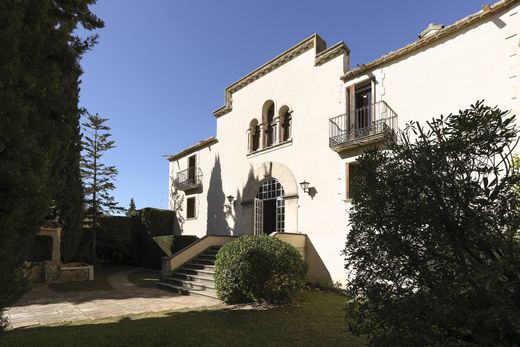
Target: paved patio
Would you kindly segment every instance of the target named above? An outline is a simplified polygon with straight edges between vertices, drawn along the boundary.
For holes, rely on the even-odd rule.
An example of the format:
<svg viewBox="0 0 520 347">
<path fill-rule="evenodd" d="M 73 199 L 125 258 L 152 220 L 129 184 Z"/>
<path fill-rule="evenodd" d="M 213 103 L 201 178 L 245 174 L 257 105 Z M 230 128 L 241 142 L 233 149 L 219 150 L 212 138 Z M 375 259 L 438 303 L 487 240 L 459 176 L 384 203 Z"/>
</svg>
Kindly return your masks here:
<svg viewBox="0 0 520 347">
<path fill-rule="evenodd" d="M 223 303 L 218 300 L 201 296 L 187 296 L 155 288 L 143 288 L 135 286 L 128 279 L 128 275 L 142 268 L 133 268 L 115 274 L 109 277 L 108 282 L 115 290 L 92 291 L 57 293 L 45 285 L 38 286 L 28 293 L 10 309 L 5 312 L 10 321 L 11 329 L 33 326 L 39 326 L 70 322 L 80 320 L 89 320 L 147 312 L 154 312 L 178 309 L 188 309 L 219 305 Z"/>
</svg>

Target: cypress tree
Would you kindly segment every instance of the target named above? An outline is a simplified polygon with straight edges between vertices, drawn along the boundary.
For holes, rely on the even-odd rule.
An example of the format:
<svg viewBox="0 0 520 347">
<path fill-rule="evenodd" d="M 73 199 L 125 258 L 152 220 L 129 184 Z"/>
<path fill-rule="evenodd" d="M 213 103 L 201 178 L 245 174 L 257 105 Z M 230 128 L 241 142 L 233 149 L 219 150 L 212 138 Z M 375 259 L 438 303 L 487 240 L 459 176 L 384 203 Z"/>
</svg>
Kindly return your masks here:
<svg viewBox="0 0 520 347">
<path fill-rule="evenodd" d="M 80 69 L 79 60 L 83 53 L 95 44 L 96 36 L 80 38 L 74 34 L 79 22 L 87 31 L 103 27 L 103 22 L 90 12 L 89 7 L 95 0 L 42 0 L 38 1 L 20 0 L 2 0 L 0 4 L 0 84 L 0 238 L 1 242 L 0 263 L 0 331 L 7 323 L 1 316 L 6 307 L 18 298 L 27 286 L 21 268 L 34 237 L 45 219 L 54 200 L 56 206 L 65 204 L 65 195 L 58 192 L 66 186 L 63 173 L 70 164 L 63 158 L 64 150 L 77 140 L 78 101 Z M 71 209 L 77 212 L 82 207 L 70 202 Z"/>
<path fill-rule="evenodd" d="M 127 210 L 126 215 L 129 216 L 133 216 L 137 214 L 137 211 L 135 203 L 133 198 L 132 197 L 129 204 L 129 208 Z"/>
</svg>

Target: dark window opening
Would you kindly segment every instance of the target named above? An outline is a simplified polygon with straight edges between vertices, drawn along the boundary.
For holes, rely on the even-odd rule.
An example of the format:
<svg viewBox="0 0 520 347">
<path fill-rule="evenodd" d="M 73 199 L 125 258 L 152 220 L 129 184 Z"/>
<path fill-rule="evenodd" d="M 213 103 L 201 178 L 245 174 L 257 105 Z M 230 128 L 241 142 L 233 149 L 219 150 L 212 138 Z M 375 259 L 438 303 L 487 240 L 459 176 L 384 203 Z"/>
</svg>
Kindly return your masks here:
<svg viewBox="0 0 520 347">
<path fill-rule="evenodd" d="M 260 137 L 260 132 L 259 127 L 257 124 L 252 131 L 253 131 L 252 142 L 252 151 L 255 151 L 259 149 Z"/>
<path fill-rule="evenodd" d="M 283 125 L 282 129 L 283 133 L 283 141 L 286 141 L 290 139 L 292 135 L 292 117 L 290 112 L 287 112 L 284 116 L 283 121 Z"/>
<path fill-rule="evenodd" d="M 269 107 L 267 112 L 266 125 L 267 129 L 266 130 L 266 146 L 270 146 L 274 144 L 276 140 L 275 136 L 276 134 L 275 133 L 276 125 L 274 121 L 274 103 L 272 103 Z"/>
<path fill-rule="evenodd" d="M 357 187 L 356 186 L 355 176 L 356 176 L 358 165 L 357 163 L 349 163 L 351 164 L 346 164 L 346 180 L 347 184 L 346 191 L 346 198 L 351 200 L 353 196 Z"/>
<path fill-rule="evenodd" d="M 196 216 L 196 212 L 195 197 L 192 197 L 187 199 L 187 218 L 195 218 Z"/>
<path fill-rule="evenodd" d="M 372 121 L 372 97 L 371 86 L 367 84 L 367 86 L 356 89 L 355 96 L 355 123 L 357 129 L 365 128 L 370 126 Z"/>
<path fill-rule="evenodd" d="M 195 155 L 188 157 L 188 176 L 189 182 L 194 183 L 195 183 L 196 177 L 196 155 Z"/>
</svg>

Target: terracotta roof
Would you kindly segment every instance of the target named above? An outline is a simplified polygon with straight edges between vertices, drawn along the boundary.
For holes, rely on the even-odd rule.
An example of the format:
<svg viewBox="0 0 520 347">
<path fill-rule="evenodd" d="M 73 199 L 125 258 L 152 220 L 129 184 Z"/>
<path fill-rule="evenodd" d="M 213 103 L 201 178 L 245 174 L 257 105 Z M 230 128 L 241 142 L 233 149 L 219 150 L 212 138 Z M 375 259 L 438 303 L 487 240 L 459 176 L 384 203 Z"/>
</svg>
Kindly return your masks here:
<svg viewBox="0 0 520 347">
<path fill-rule="evenodd" d="M 356 68 L 349 71 L 340 78 L 345 81 L 363 74 L 383 64 L 401 57 L 449 35 L 457 32 L 468 26 L 493 14 L 504 9 L 520 0 L 503 0 L 491 5 L 486 5 L 478 12 L 470 15 L 454 23 L 439 30 L 434 34 L 428 35 L 415 41 L 414 42 L 395 51 L 393 51 L 375 60 L 366 64 L 363 64 Z"/>
<path fill-rule="evenodd" d="M 213 136 L 206 139 L 199 141 L 198 143 L 191 146 L 175 154 L 171 155 L 166 155 L 164 156 L 168 159 L 166 160 L 172 161 L 176 160 L 201 149 L 209 146 L 218 142 L 218 140 Z"/>
</svg>

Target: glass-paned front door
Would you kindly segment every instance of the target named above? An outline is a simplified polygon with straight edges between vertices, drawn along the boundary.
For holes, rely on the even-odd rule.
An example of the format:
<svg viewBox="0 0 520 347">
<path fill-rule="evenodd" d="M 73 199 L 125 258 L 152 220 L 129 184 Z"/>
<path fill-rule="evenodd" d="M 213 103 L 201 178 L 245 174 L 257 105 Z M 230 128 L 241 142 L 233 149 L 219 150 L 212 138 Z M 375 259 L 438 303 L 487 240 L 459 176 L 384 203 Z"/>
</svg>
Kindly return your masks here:
<svg viewBox="0 0 520 347">
<path fill-rule="evenodd" d="M 285 211 L 284 190 L 282 185 L 275 179 L 270 178 L 262 183 L 257 192 L 255 202 L 255 213 L 254 220 L 255 222 L 254 231 L 256 235 L 260 227 L 263 234 L 270 234 L 274 232 L 283 232 L 285 229 Z M 261 209 L 259 207 L 261 202 Z"/>
</svg>

